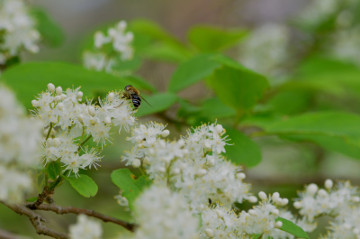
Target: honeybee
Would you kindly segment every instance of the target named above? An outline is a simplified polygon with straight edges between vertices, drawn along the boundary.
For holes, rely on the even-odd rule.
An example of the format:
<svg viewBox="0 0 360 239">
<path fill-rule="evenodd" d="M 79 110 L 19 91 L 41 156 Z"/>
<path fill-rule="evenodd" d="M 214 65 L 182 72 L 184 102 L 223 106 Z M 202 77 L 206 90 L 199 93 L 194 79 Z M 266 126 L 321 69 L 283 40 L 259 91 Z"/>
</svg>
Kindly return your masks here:
<svg viewBox="0 0 360 239">
<path fill-rule="evenodd" d="M 150 105 L 141 95 L 140 97 L 140 92 L 136 88 L 131 85 L 126 85 L 124 89 L 123 97 L 129 100 L 131 100 L 131 102 L 135 108 L 136 109 L 141 105 L 141 101 L 143 100 Z"/>
</svg>

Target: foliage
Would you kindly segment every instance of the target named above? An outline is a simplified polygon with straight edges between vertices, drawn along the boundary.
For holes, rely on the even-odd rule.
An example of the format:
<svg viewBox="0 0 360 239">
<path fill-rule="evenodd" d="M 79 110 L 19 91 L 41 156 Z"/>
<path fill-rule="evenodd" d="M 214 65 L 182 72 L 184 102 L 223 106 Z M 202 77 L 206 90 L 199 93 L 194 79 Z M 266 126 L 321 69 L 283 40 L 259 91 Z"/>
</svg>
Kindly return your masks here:
<svg viewBox="0 0 360 239">
<path fill-rule="evenodd" d="M 232 176 L 235 182 L 243 180 L 245 176 L 234 167 L 252 168 L 261 163 L 266 142 L 279 142 L 283 145 L 298 145 L 299 149 L 310 153 L 315 165 L 324 155 L 336 153 L 358 160 L 360 156 L 360 112 L 357 105 L 360 101 L 360 62 L 356 53 L 360 53 L 359 47 L 342 51 L 341 45 L 354 46 L 359 19 L 354 11 L 359 8 L 360 4 L 349 1 L 334 5 L 317 16 L 311 14 L 310 8 L 295 18 L 290 27 L 309 38 L 300 38 L 291 43 L 291 35 L 280 36 L 271 32 L 291 34 L 272 25 L 258 29 L 225 28 L 209 25 L 190 26 L 186 34 L 186 41 L 182 41 L 156 23 L 146 19 L 132 20 L 128 26 L 122 21 L 115 26 L 111 23 L 97 29 L 85 39 L 82 48 L 84 55 L 84 64 L 64 62 L 40 61 L 21 62 L 21 51 L 36 52 L 38 40 L 52 47 L 58 47 L 64 42 L 65 36 L 60 26 L 42 9 L 34 8 L 28 11 L 34 22 L 27 27 L 41 35 L 39 39 L 34 35 L 30 43 L 17 46 L 15 50 L 0 45 L 0 83 L 11 88 L 20 102 L 28 109 L 37 113 L 46 133 L 42 143 L 44 163 L 33 167 L 40 178 L 41 193 L 26 207 L 32 210 L 40 210 L 44 202 L 51 202 L 54 190 L 65 182 L 83 197 L 94 197 L 99 191 L 92 174 L 84 171 L 96 166 L 101 157 L 97 155 L 110 141 L 110 128 L 114 125 L 129 131 L 133 149 L 123 153 L 123 161 L 126 165 L 111 172 L 111 180 L 120 190 L 119 203 L 135 212 L 144 192 L 160 181 L 173 191 L 162 188 L 151 188 L 176 199 L 181 206 L 185 205 L 178 193 L 190 198 L 189 188 L 197 186 L 198 193 L 206 187 L 197 180 L 214 169 L 210 159 L 216 159 L 217 166 L 229 170 L 227 181 Z M 251 215 L 262 216 L 262 206 L 274 207 L 269 217 L 278 216 L 269 230 L 279 229 L 298 238 L 309 238 L 306 232 L 312 231 L 300 220 L 281 217 L 278 207 L 287 205 L 261 193 L 262 204 L 254 207 Z M 209 202 L 209 210 L 217 208 L 217 218 L 222 213 L 228 217 L 240 221 L 243 210 L 236 211 L 234 202 L 253 201 L 250 194 L 239 198 L 225 191 L 225 186 L 216 185 L 217 198 L 210 191 L 203 194 Z M 142 67 L 150 62 L 171 64 L 174 68 L 164 91 L 160 91 L 146 77 L 142 77 Z M 178 129 L 177 133 L 185 135 L 184 130 L 192 127 L 187 136 L 182 136 L 178 141 L 162 139 L 170 133 L 164 126 L 156 124 L 135 127 L 135 116 L 139 118 L 148 116 L 160 118 Z M 91 164 L 76 165 L 65 157 L 70 151 L 78 157 L 92 156 Z M 326 186 L 327 191 L 313 190 L 308 185 L 306 193 L 317 200 L 334 192 Z M 71 150 L 56 154 L 51 147 L 57 144 L 58 140 L 66 140 Z M 17 160 L 12 165 L 9 158 L 0 169 L 13 175 L 20 175 L 20 171 L 11 171 L 14 165 L 21 165 Z M 98 51 L 91 60 L 90 65 L 102 62 L 102 66 L 93 68 L 86 66 L 85 52 Z M 272 238 L 272 234 L 249 232 L 244 229 L 244 233 L 252 238 Z M 186 96 L 187 90 L 205 88 L 205 93 L 194 98 Z M 204 222 L 208 219 L 204 211 L 199 212 L 195 200 L 190 201 L 192 212 L 198 213 Z M 141 92 L 126 96 L 123 89 L 131 84 Z M 12 34 L 10 29 L 0 29 L 0 43 L 6 42 L 6 34 Z M 200 232 L 205 239 L 214 237 L 214 228 Z M 192 184 L 178 186 L 183 177 L 194 177 Z M 355 15 L 345 22 L 337 16 L 344 12 Z M 137 110 L 133 105 L 134 94 L 141 98 L 141 106 Z M 193 169 L 200 166 L 199 171 L 192 171 L 187 174 L 183 171 L 186 163 Z M 16 182 L 19 188 L 31 187 L 23 181 Z M 344 43 L 343 35 L 354 37 L 353 41 Z M 207 184 L 217 182 L 215 176 L 222 177 L 218 172 Z M 65 92 L 53 85 L 71 88 Z M 258 53 L 249 55 L 245 52 L 259 49 Z M 47 87 L 49 91 L 32 100 Z M 313 223 L 313 218 L 308 218 L 300 209 L 300 214 Z M 289 48 L 293 45 L 302 45 L 303 49 Z M 352 192 L 350 187 L 340 184 L 339 191 L 343 187 Z M 147 162 L 152 156 L 158 164 Z M 244 184 L 244 192 L 249 193 L 249 186 Z M 80 103 L 83 93 L 87 103 Z M 136 235 L 141 238 L 143 226 Z M 116 44 L 126 41 L 126 47 Z M 179 173 L 171 167 L 175 164 L 178 168 Z M 349 204 L 358 202 L 352 197 Z M 258 39 L 264 34 L 270 38 Z M 136 225 L 127 225 L 133 231 Z M 214 120 L 215 124 L 203 125 Z M 202 150 L 193 150 L 196 145 Z M 263 62 L 270 63 L 262 68 Z M 62 115 L 67 110 L 65 120 Z M 230 231 L 228 235 L 238 235 Z M 120 109 L 127 113 L 121 115 Z"/>
</svg>

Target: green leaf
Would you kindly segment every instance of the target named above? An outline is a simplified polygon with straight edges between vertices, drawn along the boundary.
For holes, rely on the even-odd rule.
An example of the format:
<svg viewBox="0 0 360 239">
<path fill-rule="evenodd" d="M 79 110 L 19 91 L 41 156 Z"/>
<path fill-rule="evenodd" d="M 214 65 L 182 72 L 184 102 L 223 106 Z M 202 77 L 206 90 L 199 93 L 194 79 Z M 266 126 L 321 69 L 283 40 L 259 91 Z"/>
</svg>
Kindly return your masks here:
<svg viewBox="0 0 360 239">
<path fill-rule="evenodd" d="M 294 80 L 286 82 L 283 86 L 283 90 L 294 89 L 300 89 L 309 91 L 322 92 L 344 97 L 348 97 L 350 92 L 354 96 L 358 97 L 360 93 L 360 81 L 358 80 L 360 76 L 360 68 L 352 64 L 343 62 L 337 60 L 321 57 L 313 57 L 306 61 L 300 66 L 295 75 Z"/>
<path fill-rule="evenodd" d="M 149 103 L 148 105 L 144 100 L 143 100 L 140 107 L 136 114 L 138 117 L 164 111 L 170 107 L 176 102 L 178 98 L 175 94 L 170 92 L 165 92 L 167 93 L 158 93 L 145 98 Z"/>
<path fill-rule="evenodd" d="M 142 192 L 144 188 L 150 185 L 150 181 L 144 176 L 140 176 L 139 178 L 135 179 L 135 177 L 132 173 L 128 168 L 120 168 L 122 169 L 114 170 L 111 174 L 111 176 L 112 182 L 122 190 L 122 195 L 127 198 L 129 202 L 129 206 L 132 207 L 133 202 L 134 202 L 138 195 Z"/>
<path fill-rule="evenodd" d="M 82 66 L 63 62 L 29 62 L 27 63 L 20 64 L 6 70 L 1 76 L 0 80 L 4 81 L 7 85 L 13 89 L 18 98 L 27 108 L 31 108 L 31 101 L 41 92 L 47 89 L 47 84 L 52 83 L 65 89 L 68 88 L 75 88 L 80 86 L 85 96 L 96 96 L 102 93 L 113 90 L 121 89 L 130 84 L 141 90 L 144 86 L 144 82 L 140 83 L 140 79 L 134 80 L 131 78 L 122 78 L 103 72 L 98 72 L 86 69 Z M 146 88 L 150 88 L 147 85 Z"/>
<path fill-rule="evenodd" d="M 65 177 L 65 178 L 76 191 L 81 195 L 88 198 L 91 197 L 95 196 L 98 190 L 98 186 L 97 185 L 93 180 L 93 179 L 88 176 L 84 174 L 80 174 L 76 177 L 77 176 Z"/>
<path fill-rule="evenodd" d="M 341 112 L 317 112 L 315 113 L 309 113 L 294 117 L 277 120 L 271 123 L 267 122 L 262 125 L 265 129 L 267 133 L 277 135 L 286 139 L 298 141 L 309 141 L 318 144 L 326 149 L 344 154 L 348 156 L 360 159 L 360 116 L 353 114 Z"/>
<path fill-rule="evenodd" d="M 229 139 L 228 143 L 230 144 L 225 146 L 227 158 L 232 162 L 237 165 L 244 165 L 248 167 L 252 167 L 256 165 L 261 162 L 261 151 L 257 144 L 245 135 L 239 131 L 235 129 L 231 128 L 227 128 L 225 132 L 229 135 Z"/>
<path fill-rule="evenodd" d="M 293 235 L 298 238 L 304 238 L 309 239 L 309 237 L 308 235 L 303 229 L 292 222 L 284 218 L 280 217 L 279 217 L 275 220 L 277 221 L 281 221 L 282 223 L 282 227 L 280 228 L 279 229 L 289 233 Z"/>
<path fill-rule="evenodd" d="M 136 35 L 138 34 L 145 35 L 153 39 L 169 42 L 178 43 L 180 43 L 177 39 L 164 29 L 156 23 L 152 21 L 143 19 L 139 19 L 137 20 L 131 21 L 129 25 L 129 29 Z"/>
<path fill-rule="evenodd" d="M 249 70 L 248 70 L 240 65 L 236 68 L 224 65 L 220 68 L 216 70 L 212 76 L 208 79 L 208 83 L 220 100 L 225 104 L 239 111 L 249 110 L 254 107 L 257 101 L 261 99 L 265 91 L 268 87 L 268 83 L 265 77 Z"/>
<path fill-rule="evenodd" d="M 38 197 L 33 197 L 26 199 L 26 202 L 33 203 L 37 201 Z"/>
<path fill-rule="evenodd" d="M 49 16 L 43 9 L 37 8 L 33 8 L 31 12 L 34 16 L 36 20 L 37 26 L 38 31 L 40 32 L 41 36 L 45 41 L 47 43 L 51 46 L 57 46 L 61 45 L 64 41 L 65 37 L 64 33 L 60 26 L 52 19 Z"/>
<path fill-rule="evenodd" d="M 212 59 L 213 55 L 209 54 L 203 54 L 196 56 L 181 64 L 179 66 L 174 73 L 171 78 L 169 86 L 169 91 L 176 92 L 181 90 L 202 80 L 212 74 L 215 69 L 220 67 L 221 63 L 217 62 Z"/>
<path fill-rule="evenodd" d="M 306 111 L 312 103 L 313 95 L 311 92 L 305 90 L 297 89 L 289 89 L 289 90 L 278 92 L 274 97 L 269 100 L 268 104 L 272 110 L 276 113 L 286 114 L 288 115 L 300 113 Z"/>
<path fill-rule="evenodd" d="M 224 29 L 212 26 L 205 25 L 196 26 L 191 28 L 188 33 L 188 38 L 190 43 L 198 49 L 198 50 L 206 52 L 213 52 L 223 50 L 230 47 L 235 45 L 237 43 L 246 35 L 246 31 L 239 29 Z"/>
<path fill-rule="evenodd" d="M 210 98 L 203 102 L 200 112 L 200 115 L 207 118 L 212 119 L 222 118 L 229 117 L 236 115 L 236 111 L 232 108 L 228 106 L 223 103 L 217 98 Z"/>
<path fill-rule="evenodd" d="M 157 43 L 153 43 L 141 51 L 141 54 L 148 58 L 156 60 L 162 60 L 177 63 L 182 62 L 189 58 L 191 55 L 191 53 L 183 47 L 179 47 L 179 45 L 175 44 L 171 44 L 164 42 L 159 42 Z"/>
<path fill-rule="evenodd" d="M 61 171 L 61 163 L 56 161 L 53 161 L 48 164 L 46 168 L 47 170 L 48 175 L 50 178 L 51 179 L 55 180 L 61 173 L 62 169 Z"/>
</svg>

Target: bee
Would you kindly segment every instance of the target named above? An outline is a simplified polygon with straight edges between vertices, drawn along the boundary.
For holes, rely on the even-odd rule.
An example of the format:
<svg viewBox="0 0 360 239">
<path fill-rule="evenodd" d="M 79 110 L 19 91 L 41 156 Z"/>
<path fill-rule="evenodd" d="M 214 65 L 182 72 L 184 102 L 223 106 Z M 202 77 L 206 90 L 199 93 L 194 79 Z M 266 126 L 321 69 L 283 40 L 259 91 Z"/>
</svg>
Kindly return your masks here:
<svg viewBox="0 0 360 239">
<path fill-rule="evenodd" d="M 140 91 L 136 89 L 136 88 L 131 85 L 126 85 L 124 89 L 123 97 L 129 100 L 130 100 L 136 110 L 141 104 L 142 99 L 143 100 L 150 105 L 141 95 L 140 97 Z"/>
</svg>

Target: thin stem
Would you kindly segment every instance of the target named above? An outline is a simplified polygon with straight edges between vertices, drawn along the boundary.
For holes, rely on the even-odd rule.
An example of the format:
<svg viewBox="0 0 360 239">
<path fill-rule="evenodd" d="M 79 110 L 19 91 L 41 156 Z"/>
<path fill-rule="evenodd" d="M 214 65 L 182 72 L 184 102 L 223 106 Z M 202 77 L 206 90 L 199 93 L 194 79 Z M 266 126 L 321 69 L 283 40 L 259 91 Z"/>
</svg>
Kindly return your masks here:
<svg viewBox="0 0 360 239">
<path fill-rule="evenodd" d="M 49 185 L 51 186 L 46 186 L 44 187 L 42 192 L 38 195 L 38 199 L 33 203 L 28 205 L 27 207 L 31 209 L 35 209 L 39 207 L 45 200 L 51 201 L 51 197 L 53 194 L 56 187 L 59 183 L 63 181 L 63 177 L 59 176 L 56 181 L 51 184 Z"/>
<path fill-rule="evenodd" d="M 46 137 L 46 141 L 50 136 L 50 134 L 53 127 L 53 123 L 51 121 L 50 126 Z"/>
<path fill-rule="evenodd" d="M 113 217 L 108 216 L 92 210 L 79 208 L 71 207 L 63 207 L 53 204 L 43 204 L 38 206 L 35 210 L 51 211 L 57 214 L 85 214 L 85 215 L 99 219 L 105 222 L 110 222 L 119 225 L 132 232 L 134 231 L 137 226 L 136 224 L 129 223 L 118 219 Z"/>
<path fill-rule="evenodd" d="M 78 152 L 80 152 L 81 148 L 87 141 L 91 139 L 92 135 L 90 135 L 79 145 Z"/>
</svg>

